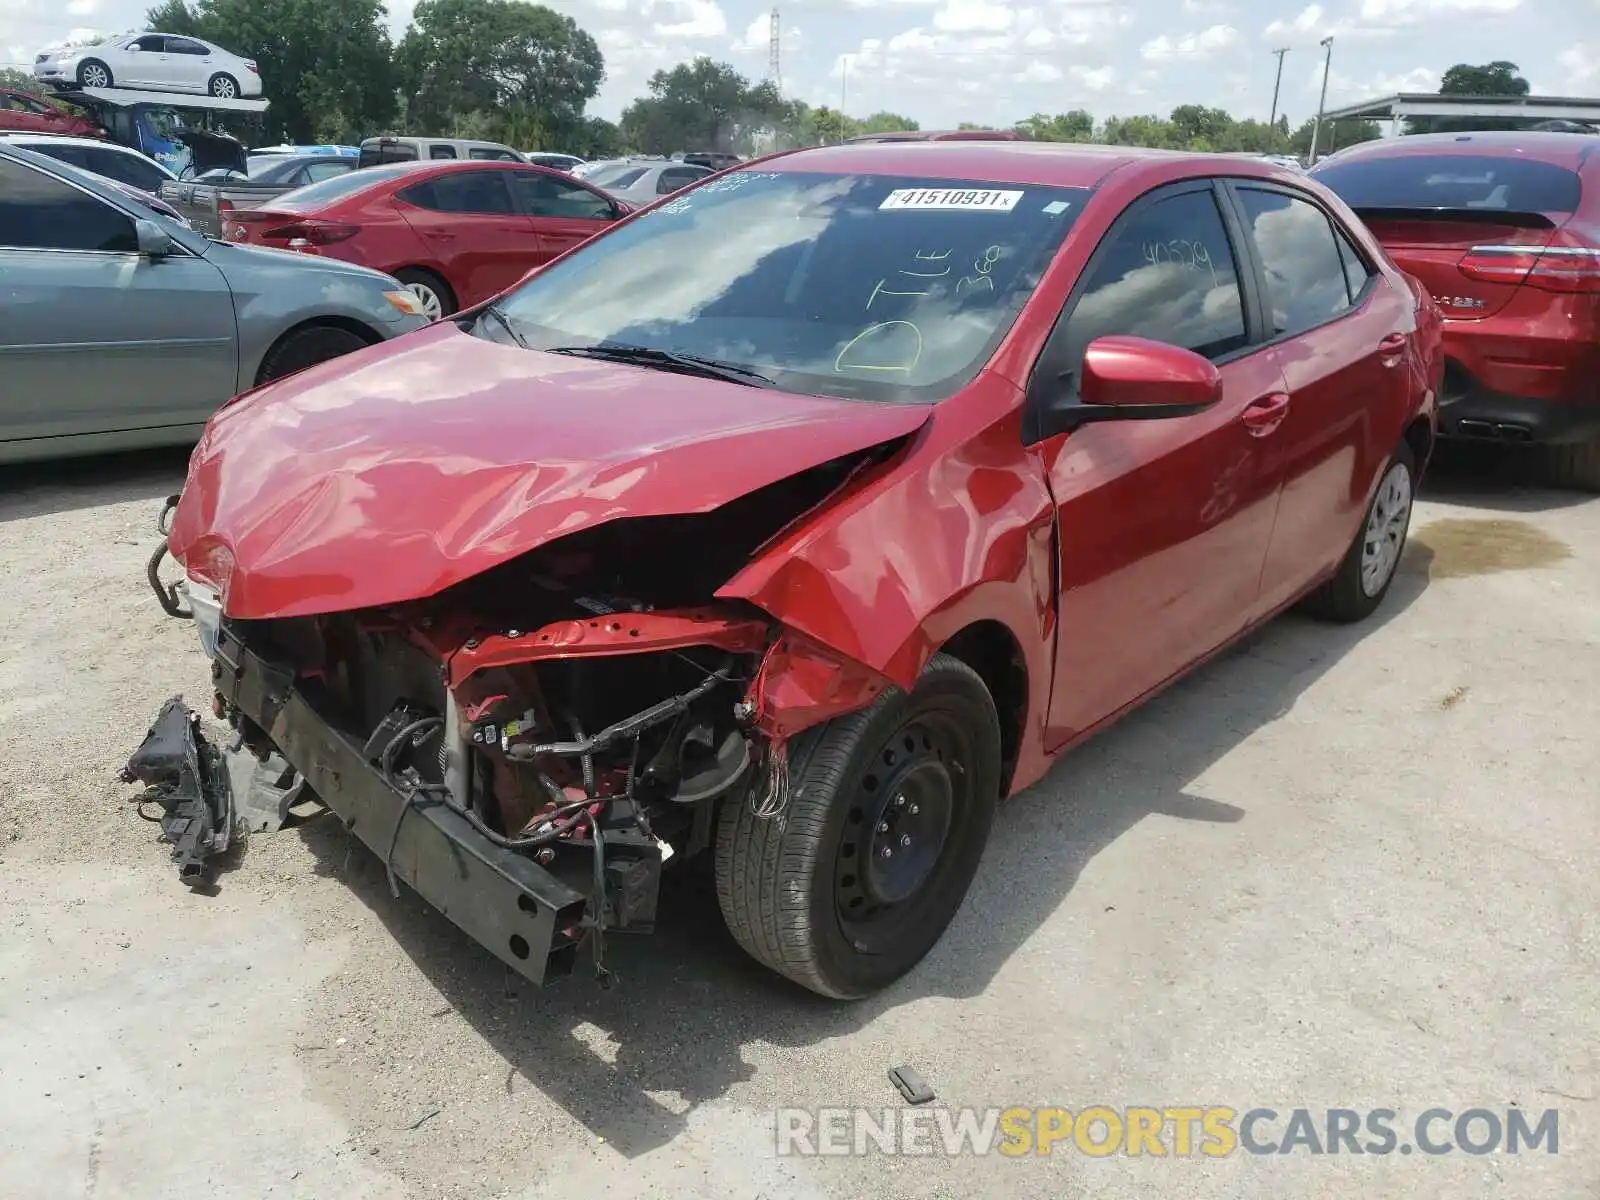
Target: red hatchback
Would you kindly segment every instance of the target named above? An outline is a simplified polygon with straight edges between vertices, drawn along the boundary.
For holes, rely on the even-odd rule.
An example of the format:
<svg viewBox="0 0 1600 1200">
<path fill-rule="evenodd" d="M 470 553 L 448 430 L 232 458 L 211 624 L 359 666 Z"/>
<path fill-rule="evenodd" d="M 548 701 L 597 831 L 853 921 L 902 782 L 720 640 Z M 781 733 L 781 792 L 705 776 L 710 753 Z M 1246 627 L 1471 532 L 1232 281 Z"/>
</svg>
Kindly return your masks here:
<svg viewBox="0 0 1600 1200">
<path fill-rule="evenodd" d="M 530 271 L 594 235 L 628 211 L 626 206 L 561 172 L 524 164 L 482 161 L 440 163 L 398 163 L 368 167 L 288 192 L 259 209 L 234 211 L 224 223 L 224 237 L 232 241 L 316 253 L 380 270 L 395 277 L 419 297 L 430 320 L 470 307 L 510 287 Z"/>
<path fill-rule="evenodd" d="M 63 111 L 27 93 L 9 89 L 0 89 L 0 133 L 17 132 L 91 138 L 100 138 L 105 135 L 100 126 L 84 117 Z"/>
<path fill-rule="evenodd" d="M 1442 311 L 1446 360 L 1440 422 L 1442 436 L 1553 444 L 1564 482 L 1600 489 L 1600 136 L 1546 132 L 1494 132 L 1408 136 L 1354 147 L 1319 165 L 1311 174 L 1356 210 L 1396 262 L 1428 287 Z"/>
<path fill-rule="evenodd" d="M 823 995 L 857 997 L 888 985 L 927 953 L 955 914 L 978 868 L 998 801 L 1040 779 L 1053 760 L 1297 600 L 1341 622 L 1373 613 L 1393 583 L 1433 433 L 1440 358 L 1437 309 L 1337 199 L 1299 174 L 1244 159 L 1099 147 L 955 141 L 827 146 L 754 161 L 630 217 L 479 311 L 257 389 L 216 414 L 195 452 L 169 535 L 215 635 L 216 708 L 262 756 L 278 748 L 314 793 L 428 901 L 531 981 L 569 969 L 580 946 L 601 957 L 609 931 L 648 931 L 656 917 L 660 872 L 707 851 L 728 928 L 753 958 Z"/>
</svg>

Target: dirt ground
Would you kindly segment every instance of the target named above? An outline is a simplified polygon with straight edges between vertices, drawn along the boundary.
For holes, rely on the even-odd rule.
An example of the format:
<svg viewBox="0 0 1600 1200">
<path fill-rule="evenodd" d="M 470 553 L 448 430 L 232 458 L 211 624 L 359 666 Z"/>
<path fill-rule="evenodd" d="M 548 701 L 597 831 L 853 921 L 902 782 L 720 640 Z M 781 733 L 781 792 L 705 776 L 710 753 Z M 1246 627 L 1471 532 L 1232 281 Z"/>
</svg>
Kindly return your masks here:
<svg viewBox="0 0 1600 1200">
<path fill-rule="evenodd" d="M 9 1197 L 336 1197 L 953 1196 L 1574 1196 L 1600 1193 L 1600 950 L 1594 918 L 1600 890 L 1600 501 L 1457 472 L 1441 475 L 1415 515 L 1414 542 L 1386 609 L 1359 630 L 1286 617 L 1086 747 L 1001 813 L 976 888 L 934 956 L 885 996 L 843 1007 L 806 994 L 746 962 L 722 929 L 707 879 L 694 873 L 672 882 L 657 936 L 614 944 L 617 987 L 601 992 L 584 973 L 534 993 L 409 893 L 394 902 L 375 859 L 328 820 L 254 839 L 211 896 L 189 893 L 115 774 L 169 694 L 205 701 L 205 671 L 192 626 L 163 617 L 141 578 L 160 499 L 181 482 L 183 454 L 160 454 L 0 472 L 0 760 L 7 768 L 0 818 L 0 1194 Z M 1560 1109 L 1559 1154 L 1090 1158 L 1064 1146 L 1046 1157 L 794 1158 L 774 1154 L 776 1107 L 899 1106 L 885 1070 L 914 1064 L 948 1106 L 1218 1104 L 1234 1108 Z"/>
</svg>

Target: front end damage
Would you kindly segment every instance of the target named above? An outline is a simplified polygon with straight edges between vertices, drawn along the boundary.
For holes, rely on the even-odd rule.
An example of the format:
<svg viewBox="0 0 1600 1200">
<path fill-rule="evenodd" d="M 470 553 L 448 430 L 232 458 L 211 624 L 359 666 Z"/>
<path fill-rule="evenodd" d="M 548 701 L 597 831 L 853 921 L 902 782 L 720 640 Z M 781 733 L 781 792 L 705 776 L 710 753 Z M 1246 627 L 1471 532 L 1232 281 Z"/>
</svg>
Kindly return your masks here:
<svg viewBox="0 0 1600 1200">
<path fill-rule="evenodd" d="M 298 801 L 318 800 L 381 859 L 396 895 L 401 880 L 520 975 L 535 983 L 570 972 L 583 949 L 603 982 L 606 936 L 652 930 L 662 871 L 709 847 L 721 806 L 747 803 L 760 818 L 780 818 L 787 795 L 786 741 L 804 728 L 866 704 L 890 683 L 884 678 L 741 602 L 700 603 L 755 547 L 695 517 L 615 521 L 551 543 L 423 601 L 319 616 L 237 621 L 215 614 L 202 587 L 195 607 L 211 662 L 213 715 L 233 729 L 236 755 L 292 768 L 278 784 Z M 184 728 L 202 756 L 216 755 L 192 720 Z M 220 812 L 221 793 L 212 785 L 205 812 Z M 213 770 L 197 774 L 201 789 L 227 774 Z M 694 553 L 684 552 L 692 530 L 703 530 Z"/>
</svg>

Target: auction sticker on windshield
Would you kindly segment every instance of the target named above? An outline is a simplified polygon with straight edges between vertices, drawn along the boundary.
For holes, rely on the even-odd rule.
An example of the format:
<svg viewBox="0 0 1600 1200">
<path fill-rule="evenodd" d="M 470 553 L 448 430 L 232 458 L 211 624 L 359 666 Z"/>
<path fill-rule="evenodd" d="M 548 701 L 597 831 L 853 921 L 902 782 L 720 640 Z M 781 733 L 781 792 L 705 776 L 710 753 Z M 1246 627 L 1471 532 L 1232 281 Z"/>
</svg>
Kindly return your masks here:
<svg viewBox="0 0 1600 1200">
<path fill-rule="evenodd" d="M 1011 212 L 1025 193 L 1019 190 L 990 190 L 913 188 L 892 190 L 879 206 L 879 210 L 925 210 L 948 211 L 952 210 L 971 211 Z"/>
</svg>

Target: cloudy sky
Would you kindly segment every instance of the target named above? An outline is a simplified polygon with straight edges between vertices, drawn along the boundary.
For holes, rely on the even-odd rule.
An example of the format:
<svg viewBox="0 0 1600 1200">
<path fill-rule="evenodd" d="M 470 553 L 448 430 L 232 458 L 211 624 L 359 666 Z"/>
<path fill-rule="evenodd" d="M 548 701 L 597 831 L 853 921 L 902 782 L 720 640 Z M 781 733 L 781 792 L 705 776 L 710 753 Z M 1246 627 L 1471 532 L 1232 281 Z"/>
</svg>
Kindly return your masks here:
<svg viewBox="0 0 1600 1200">
<path fill-rule="evenodd" d="M 1322 73 L 1320 38 L 1334 35 L 1329 107 L 1400 90 L 1430 91 L 1450 64 L 1503 58 L 1518 62 L 1537 93 L 1600 96 L 1600 0 L 1127 0 L 780 0 L 784 93 L 860 115 L 883 108 L 903 112 L 934 128 L 963 121 L 1005 125 L 1034 112 L 1086 107 L 1098 116 L 1164 113 L 1179 103 L 1198 102 L 1265 119 L 1271 104 L 1276 48 L 1287 47 L 1280 107 L 1296 124 L 1314 112 Z M 729 61 L 755 80 L 767 71 L 770 9 L 753 0 L 549 0 L 596 36 L 606 56 L 609 77 L 591 111 L 614 119 L 657 67 L 701 53 Z M 147 0 L 0 0 L 0 61 L 23 66 L 39 46 L 86 27 L 114 32 L 139 27 Z M 412 0 L 392 0 L 389 14 L 398 35 L 409 19 Z"/>
</svg>

